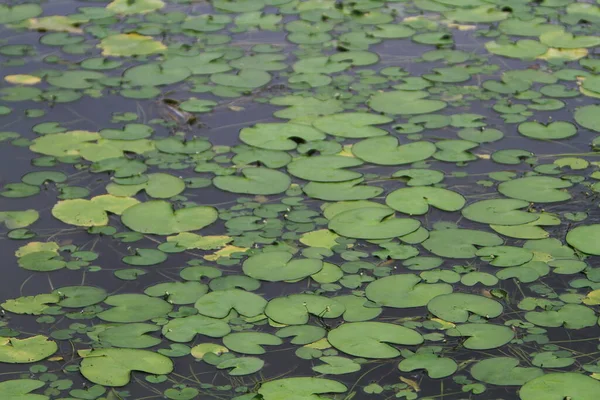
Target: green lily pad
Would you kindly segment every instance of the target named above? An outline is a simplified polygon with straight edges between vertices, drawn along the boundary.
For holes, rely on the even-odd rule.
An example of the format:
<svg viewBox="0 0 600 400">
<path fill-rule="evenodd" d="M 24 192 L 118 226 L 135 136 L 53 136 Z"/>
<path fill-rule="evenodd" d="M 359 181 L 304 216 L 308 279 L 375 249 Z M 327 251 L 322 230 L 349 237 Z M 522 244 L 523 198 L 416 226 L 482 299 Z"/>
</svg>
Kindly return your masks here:
<svg viewBox="0 0 600 400">
<path fill-rule="evenodd" d="M 8 211 L 0 212 L 0 223 L 4 223 L 7 229 L 11 230 L 26 227 L 32 224 L 39 219 L 39 212 L 33 209 L 23 211 Z"/>
<path fill-rule="evenodd" d="M 406 372 L 410 372 L 419 369 L 425 369 L 430 378 L 435 379 L 443 378 L 452 375 L 459 368 L 455 361 L 450 358 L 440 357 L 438 355 L 429 353 L 418 353 L 401 361 L 398 366 L 399 370 Z"/>
<path fill-rule="evenodd" d="M 572 186 L 571 182 L 552 177 L 542 176 L 530 176 L 516 179 L 500 183 L 498 187 L 498 191 L 508 197 L 536 203 L 549 203 L 569 200 L 571 196 L 568 191 L 561 190 Z"/>
<path fill-rule="evenodd" d="M 429 238 L 422 243 L 425 248 L 435 254 L 441 257 L 456 258 L 472 258 L 476 256 L 477 246 L 500 246 L 504 241 L 497 235 L 488 232 L 466 229 L 444 229 L 442 230 L 435 230 L 431 232 Z"/>
<path fill-rule="evenodd" d="M 0 24 L 10 24 L 15 23 L 32 18 L 39 16 L 43 11 L 41 7 L 37 4 L 19 4 L 15 5 L 0 5 Z"/>
<path fill-rule="evenodd" d="M 193 341 L 195 337 L 199 334 L 210 337 L 217 338 L 222 337 L 230 333 L 231 329 L 227 323 L 221 319 L 216 319 L 201 315 L 193 315 L 185 317 L 173 319 L 163 326 L 162 331 L 163 335 L 168 339 L 175 342 L 185 343 Z"/>
<path fill-rule="evenodd" d="M 552 311 L 550 310 L 537 312 L 535 311 L 526 312 L 525 319 L 530 322 L 539 326 L 548 327 L 560 327 L 564 325 L 567 329 L 581 329 L 586 327 L 593 326 L 597 323 L 597 318 L 593 310 L 583 305 L 577 304 L 566 304 L 557 311 Z"/>
<path fill-rule="evenodd" d="M 519 125 L 518 130 L 520 134 L 533 139 L 546 140 L 556 140 L 565 139 L 573 136 L 576 134 L 577 130 L 576 126 L 572 123 L 561 121 L 556 121 L 546 125 L 538 122 L 531 121 L 525 122 Z"/>
<path fill-rule="evenodd" d="M 502 305 L 496 301 L 485 297 L 464 293 L 452 293 L 438 296 L 430 300 L 427 305 L 428 310 L 437 317 L 450 322 L 459 323 L 467 322 L 470 312 L 488 319 L 497 317 L 502 313 L 503 309 Z"/>
<path fill-rule="evenodd" d="M 364 164 L 357 158 L 334 155 L 322 155 L 317 156 L 300 158 L 294 160 L 286 166 L 289 173 L 296 177 L 310 181 L 323 182 L 341 182 L 356 179 L 362 177 L 361 173 L 344 169 L 357 166 Z"/>
<path fill-rule="evenodd" d="M 574 118 L 577 123 L 587 129 L 591 130 L 595 132 L 600 132 L 600 105 L 588 105 L 581 107 L 577 108 L 574 114 Z"/>
<path fill-rule="evenodd" d="M 115 196 L 133 196 L 142 190 L 143 190 L 152 198 L 166 199 L 180 194 L 185 188 L 185 182 L 181 178 L 165 173 L 153 173 L 147 175 L 148 180 L 142 184 L 122 185 L 112 182 L 106 186 L 107 192 Z"/>
<path fill-rule="evenodd" d="M 217 366 L 218 369 L 226 369 L 233 368 L 227 372 L 231 376 L 238 376 L 249 375 L 254 373 L 258 371 L 263 367 L 265 362 L 259 358 L 253 357 L 239 357 L 233 359 L 227 360 L 220 362 Z"/>
<path fill-rule="evenodd" d="M 132 206 L 140 203 L 136 199 L 128 197 L 118 197 L 110 195 L 105 195 L 96 197 L 91 200 L 79 199 L 72 199 L 60 201 L 52 208 L 52 215 L 61 221 L 72 225 L 89 227 L 92 226 L 103 226 L 108 224 L 109 220 L 107 211 L 119 215 Z"/>
<path fill-rule="evenodd" d="M 532 59 L 543 54 L 547 51 L 548 47 L 544 44 L 534 40 L 524 39 L 515 42 L 501 43 L 494 41 L 487 42 L 484 47 L 491 53 L 511 58 L 526 59 Z"/>
<path fill-rule="evenodd" d="M 447 104 L 444 101 L 427 99 L 429 93 L 422 91 L 411 91 L 397 90 L 399 91 L 381 92 L 376 94 L 371 97 L 368 103 L 369 107 L 378 112 L 395 115 L 402 114 L 426 114 L 435 112 L 445 108 Z"/>
<path fill-rule="evenodd" d="M 341 383 L 329 379 L 309 377 L 295 377 L 289 378 L 277 379 L 263 383 L 257 392 L 266 400 L 317 400 L 323 398 L 318 394 L 337 393 L 343 393 L 347 391 L 347 387 Z"/>
<path fill-rule="evenodd" d="M 403 188 L 395 190 L 386 197 L 386 204 L 397 211 L 411 215 L 421 215 L 426 214 L 429 210 L 429 205 L 441 210 L 449 212 L 460 210 L 466 202 L 464 197 L 456 192 L 441 188 L 429 187 L 413 187 L 411 188 Z"/>
<path fill-rule="evenodd" d="M 313 370 L 321 374 L 341 375 L 343 374 L 352 373 L 360 370 L 361 366 L 354 361 L 348 358 L 337 356 L 324 356 L 319 358 L 320 361 L 324 363 L 324 364 L 311 367 Z"/>
<path fill-rule="evenodd" d="M 239 289 L 229 289 L 209 293 L 201 298 L 195 303 L 194 307 L 198 309 L 199 313 L 213 318 L 225 318 L 229 313 L 234 308 L 238 313 L 247 317 L 254 317 L 262 313 L 267 305 L 267 301 L 259 295 Z"/>
<path fill-rule="evenodd" d="M 257 355 L 263 354 L 267 351 L 261 346 L 275 346 L 280 345 L 284 342 L 278 337 L 269 333 L 259 332 L 235 332 L 223 337 L 223 344 L 229 349 L 238 353 L 244 354 Z"/>
<path fill-rule="evenodd" d="M 591 400 L 595 399 L 600 388 L 600 382 L 586 375 L 578 373 L 566 372 L 568 373 L 550 373 L 536 378 L 526 383 L 520 390 L 519 394 L 521 400 L 562 400 L 567 398 L 583 400 Z"/>
<path fill-rule="evenodd" d="M 452 286 L 445 283 L 436 283 L 434 284 L 422 283 L 421 278 L 413 274 L 403 274 L 399 275 L 394 275 L 378 279 L 368 285 L 364 291 L 368 299 L 382 306 L 398 308 L 408 308 L 425 306 L 434 298 L 440 295 L 445 295 L 452 292 Z"/>
<path fill-rule="evenodd" d="M 194 206 L 182 209 L 174 210 L 170 202 L 155 200 L 140 203 L 125 210 L 122 215 L 121 219 L 124 225 L 137 232 L 164 235 L 197 230 L 213 223 L 217 218 L 217 211 L 213 207 L 201 206 Z M 147 217 L 152 214 L 152 218 Z"/>
<path fill-rule="evenodd" d="M 31 379 L 15 379 L 9 380 L 0 383 L 0 391 L 6 400 L 47 400 L 50 398 L 45 395 L 31 393 L 31 392 L 44 386 L 45 384 L 43 381 Z"/>
<path fill-rule="evenodd" d="M 265 314 L 271 319 L 281 324 L 290 325 L 303 325 L 307 323 L 310 315 L 317 316 L 320 318 L 336 318 L 342 315 L 345 311 L 345 307 L 334 299 L 322 296 L 306 294 L 296 294 L 285 297 L 280 297 L 270 300 L 265 309 Z"/>
<path fill-rule="evenodd" d="M 414 219 L 406 218 L 397 218 L 393 209 L 383 206 L 381 207 L 364 207 L 348 210 L 340 213 L 331 218 L 329 224 L 329 229 L 340 235 L 352 238 L 371 239 L 384 239 L 406 235 L 413 232 L 419 228 L 420 222 Z"/>
<path fill-rule="evenodd" d="M 398 325 L 388 323 L 376 322 L 355 322 L 344 324 L 330 331 L 327 338 L 331 345 L 343 352 L 357 357 L 381 359 L 394 358 L 400 354 L 399 350 L 390 344 L 403 345 L 417 345 L 423 342 L 423 337 L 417 332 L 411 329 Z"/>
<path fill-rule="evenodd" d="M 253 278 L 272 282 L 298 280 L 314 274 L 320 271 L 323 267 L 323 261 L 309 258 L 292 260 L 293 255 L 285 251 L 275 251 L 262 253 L 250 257 L 243 263 L 243 270 L 245 274 Z"/>
<path fill-rule="evenodd" d="M 600 237 L 600 224 L 592 224 L 590 225 L 586 225 L 578 226 L 568 232 L 566 238 L 567 243 L 578 250 L 588 254 L 596 255 L 600 255 L 600 248 L 598 248 L 597 244 Z"/>
<path fill-rule="evenodd" d="M 318 118 L 313 121 L 313 126 L 318 129 L 328 134 L 339 137 L 348 138 L 365 138 L 388 135 L 388 131 L 374 126 L 388 123 L 393 120 L 388 117 L 376 114 L 354 112 L 356 113 L 342 113 L 329 115 Z"/>
<path fill-rule="evenodd" d="M 62 307 L 73 308 L 85 307 L 96 304 L 107 298 L 107 292 L 103 289 L 99 287 L 89 286 L 69 286 L 56 289 L 51 293 L 59 296 L 61 300 L 57 303 Z"/>
<path fill-rule="evenodd" d="M 507 225 L 520 225 L 535 221 L 540 218 L 539 214 L 522 211 L 522 209 L 529 207 L 529 202 L 524 200 L 510 199 L 492 199 L 490 200 L 483 200 L 470 204 L 462 210 L 462 215 L 466 218 L 472 221 L 488 224 Z"/>
<path fill-rule="evenodd" d="M 508 326 L 488 324 L 467 324 L 459 325 L 446 331 L 446 335 L 453 337 L 468 337 L 463 344 L 465 348 L 473 350 L 481 350 L 492 349 L 503 346 L 511 341 L 514 336 L 514 332 Z"/>
<path fill-rule="evenodd" d="M 471 367 L 471 375 L 479 381 L 489 384 L 507 386 L 520 386 L 531 380 L 543 375 L 542 369 L 531 367 L 519 367 L 519 360 L 515 358 L 505 357 L 496 357 L 482 360 Z"/>
<path fill-rule="evenodd" d="M 273 150 L 292 150 L 296 148 L 298 144 L 311 141 L 321 140 L 325 138 L 325 134 L 310 126 L 291 123 L 259 123 L 252 127 L 245 128 L 240 131 L 239 138 L 243 142 L 256 147 Z"/>
<path fill-rule="evenodd" d="M 104 321 L 124 323 L 133 322 L 141 322 L 166 315 L 172 309 L 172 305 L 165 301 L 160 299 L 141 294 L 121 294 L 109 296 L 104 302 L 114 307 L 101 312 L 97 316 Z"/>
<path fill-rule="evenodd" d="M 208 292 L 208 286 L 202 283 L 193 281 L 186 282 L 169 282 L 157 284 L 149 287 L 144 290 L 144 294 L 154 297 L 161 297 L 172 304 L 191 304 L 196 302 L 197 300 Z"/>
<path fill-rule="evenodd" d="M 380 137 L 370 138 L 359 142 L 352 146 L 352 151 L 355 156 L 365 161 L 379 165 L 395 165 L 410 164 L 419 161 L 425 160 L 434 154 L 436 150 L 435 145 L 429 142 L 423 141 L 414 142 L 402 145 L 399 144 L 398 139 L 390 136 L 384 136 Z"/>
<path fill-rule="evenodd" d="M 135 349 L 127 349 L 107 348 L 106 349 L 80 350 L 78 353 L 83 359 L 80 366 L 80 372 L 84 377 L 92 382 L 100 385 L 116 387 L 125 386 L 130 380 L 131 371 L 140 371 L 156 375 L 169 374 L 173 369 L 173 363 L 169 358 L 157 353 L 151 351 Z"/>
<path fill-rule="evenodd" d="M 291 183 L 291 179 L 285 174 L 279 171 L 266 168 L 245 168 L 241 170 L 243 176 L 218 176 L 213 179 L 213 184 L 220 189 L 235 193 L 269 195 L 281 193 L 288 189 Z"/>
<path fill-rule="evenodd" d="M 38 335 L 23 339 L 11 338 L 4 337 L 0 338 L 0 362 L 13 364 L 18 363 L 31 363 L 40 361 L 54 354 L 58 349 L 57 344 L 46 337 L 41 335 Z"/>
<path fill-rule="evenodd" d="M 362 177 L 357 179 L 341 182 L 310 182 L 303 186 L 303 190 L 309 197 L 329 201 L 356 200 L 363 200 L 375 197 L 382 193 L 384 189 L 380 187 L 361 184 L 365 181 Z"/>
<path fill-rule="evenodd" d="M 107 343 L 113 347 L 130 348 L 138 349 L 152 347 L 158 345 L 161 341 L 161 339 L 146 334 L 160 330 L 160 327 L 152 324 L 144 323 L 130 323 L 119 326 L 109 327 L 98 334 L 98 338 L 100 342 Z"/>
</svg>

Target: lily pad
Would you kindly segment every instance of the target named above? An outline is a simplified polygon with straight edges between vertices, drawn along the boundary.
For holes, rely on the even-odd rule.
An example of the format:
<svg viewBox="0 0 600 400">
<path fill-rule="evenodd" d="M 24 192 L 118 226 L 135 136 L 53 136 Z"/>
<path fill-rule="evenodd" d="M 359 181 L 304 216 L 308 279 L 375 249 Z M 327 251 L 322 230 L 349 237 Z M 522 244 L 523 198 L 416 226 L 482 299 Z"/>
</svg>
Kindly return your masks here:
<svg viewBox="0 0 600 400">
<path fill-rule="evenodd" d="M 140 371 L 156 375 L 169 374 L 173 369 L 173 363 L 169 358 L 157 353 L 151 351 L 135 349 L 125 349 L 107 348 L 106 349 L 80 350 L 78 353 L 83 359 L 80 366 L 80 372 L 84 377 L 92 382 L 100 385 L 116 387 L 125 386 L 130 380 L 131 371 Z"/>
<path fill-rule="evenodd" d="M 365 161 L 380 165 L 397 165 L 410 164 L 419 161 L 425 160 L 434 154 L 436 150 L 435 145 L 429 142 L 423 141 L 414 142 L 402 145 L 399 144 L 398 139 L 390 136 L 384 136 L 366 139 L 357 143 L 351 148 L 354 155 Z"/>
<path fill-rule="evenodd" d="M 569 200 L 571 196 L 568 191 L 561 190 L 572 186 L 571 182 L 552 177 L 542 176 L 532 176 L 512 180 L 500 183 L 498 187 L 498 191 L 508 197 L 536 203 L 549 203 Z"/>
<path fill-rule="evenodd" d="M 519 367 L 519 360 L 515 358 L 505 357 L 496 357 L 482 360 L 471 367 L 471 373 L 474 378 L 482 382 L 495 385 L 510 386 L 520 386 L 531 380 L 543 375 L 542 369 L 531 367 Z"/>
<path fill-rule="evenodd" d="M 340 235 L 352 238 L 373 239 L 384 239 L 406 235 L 413 232 L 419 228 L 420 222 L 414 219 L 406 218 L 396 218 L 394 210 L 383 205 L 382 207 L 364 207 L 355 209 L 351 209 L 340 213 L 331 218 L 329 224 L 330 229 Z"/>
<path fill-rule="evenodd" d="M 440 283 L 430 284 L 421 282 L 421 278 L 413 274 L 401 274 L 380 278 L 366 286 L 365 293 L 368 299 L 382 306 L 398 308 L 405 308 L 420 307 L 426 305 L 433 299 L 438 296 L 448 294 L 452 292 L 452 286 L 445 283 Z"/>
<path fill-rule="evenodd" d="M 456 192 L 441 188 L 429 187 L 413 187 L 411 188 L 403 188 L 395 190 L 386 197 L 386 204 L 397 211 L 411 215 L 421 215 L 426 214 L 429 210 L 429 205 L 441 210 L 449 212 L 460 210 L 466 202 L 464 197 Z"/>
<path fill-rule="evenodd" d="M 243 263 L 243 270 L 245 274 L 253 278 L 272 282 L 298 280 L 314 274 L 320 271 L 323 267 L 323 261 L 309 258 L 292 260 L 293 255 L 285 251 L 275 251 L 262 253 L 250 257 Z"/>
<path fill-rule="evenodd" d="M 550 373 L 536 378 L 526 383 L 520 390 L 520 400 L 559 400 L 567 398 L 586 400 L 590 400 L 594 399 L 600 388 L 600 383 L 596 380 L 586 375 L 568 372 L 566 373 Z"/>
<path fill-rule="evenodd" d="M 121 219 L 124 225 L 137 232 L 164 235 L 197 230 L 213 223 L 217 218 L 217 211 L 213 207 L 201 206 L 196 206 L 175 210 L 169 202 L 157 200 L 140 203 L 125 210 L 122 215 Z M 148 215 L 154 216 L 149 220 Z"/>
<path fill-rule="evenodd" d="M 459 323 L 467 322 L 470 312 L 488 319 L 497 317 L 502 313 L 503 309 L 502 305 L 496 301 L 485 297 L 464 293 L 452 293 L 438 296 L 429 301 L 427 305 L 428 310 L 437 317 L 450 322 Z"/>
<path fill-rule="evenodd" d="M 417 332 L 411 329 L 398 325 L 388 323 L 376 322 L 355 322 L 344 324 L 330 331 L 327 338 L 331 345 L 343 352 L 358 357 L 381 359 L 394 358 L 400 354 L 399 350 L 392 346 L 393 344 L 400 345 L 417 345 L 423 342 L 423 337 Z"/>
<path fill-rule="evenodd" d="M 4 337 L 0 338 L 0 362 L 9 363 L 31 363 L 43 360 L 52 355 L 58 350 L 57 344 L 46 337 L 41 335 L 36 335 L 25 339 L 11 338 Z"/>
<path fill-rule="evenodd" d="M 213 179 L 213 184 L 220 189 L 235 193 L 269 195 L 281 193 L 288 189 L 291 183 L 291 179 L 285 174 L 279 171 L 266 168 L 245 168 L 241 170 L 242 176 L 218 176 Z"/>
</svg>

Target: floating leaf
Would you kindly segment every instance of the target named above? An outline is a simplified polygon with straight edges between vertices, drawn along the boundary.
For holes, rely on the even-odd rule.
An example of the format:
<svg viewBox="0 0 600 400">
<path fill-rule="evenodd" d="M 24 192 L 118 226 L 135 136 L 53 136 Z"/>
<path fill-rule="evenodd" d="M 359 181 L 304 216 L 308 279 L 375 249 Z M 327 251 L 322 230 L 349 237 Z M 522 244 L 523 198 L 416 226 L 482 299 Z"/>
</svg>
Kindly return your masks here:
<svg viewBox="0 0 600 400">
<path fill-rule="evenodd" d="M 183 232 L 197 230 L 213 223 L 217 218 L 217 212 L 213 207 L 201 206 L 196 206 L 175 210 L 171 204 L 165 201 L 155 200 L 138 204 L 125 210 L 121 217 L 122 223 L 131 229 L 141 233 L 146 233 L 162 235 L 168 235 Z M 151 220 L 146 216 L 152 215 Z"/>
<path fill-rule="evenodd" d="M 108 36 L 102 39 L 98 46 L 102 51 L 102 56 L 133 56 L 148 55 L 162 52 L 166 50 L 166 46 L 149 36 L 140 35 L 135 33 L 130 33 L 128 34 L 119 34 Z"/>
<path fill-rule="evenodd" d="M 451 293 L 449 294 L 441 295 L 433 298 L 427 305 L 428 310 L 437 317 L 443 320 L 456 323 L 460 323 L 467 322 L 470 312 L 488 319 L 497 317 L 502 313 L 503 309 L 501 304 L 491 299 L 471 294 L 463 293 Z"/>
<path fill-rule="evenodd" d="M 352 209 L 339 213 L 329 220 L 329 228 L 340 235 L 352 238 L 373 239 L 384 239 L 406 235 L 418 229 L 420 225 L 419 221 L 408 218 L 396 218 L 394 210 L 387 207 L 361 207 L 363 208 Z"/>
<path fill-rule="evenodd" d="M 426 114 L 438 111 L 446 107 L 445 101 L 427 99 L 429 93 L 422 91 L 409 91 L 397 90 L 399 91 L 383 92 L 377 93 L 371 97 L 368 103 L 369 107 L 376 111 L 388 114 L 396 115 L 401 114 Z"/>
<path fill-rule="evenodd" d="M 341 383 L 328 379 L 308 377 L 289 378 L 277 379 L 263 383 L 257 392 L 266 400 L 316 400 L 322 397 L 317 394 L 338 393 L 343 393 L 347 391 L 347 387 Z"/>
<path fill-rule="evenodd" d="M 25 339 L 9 338 L 4 337 L 0 338 L 0 362 L 9 363 L 31 363 L 43 360 L 55 353 L 58 349 L 57 344 L 46 337 L 41 335 L 36 335 Z"/>
<path fill-rule="evenodd" d="M 564 201 L 570 199 L 571 195 L 567 191 L 561 190 L 572 186 L 571 182 L 552 177 L 540 176 L 532 176 L 512 180 L 500 183 L 498 187 L 498 191 L 508 197 L 538 203 L 548 203 Z"/>
<path fill-rule="evenodd" d="M 245 168 L 241 170 L 242 176 L 218 176 L 213 179 L 213 184 L 220 189 L 235 193 L 262 195 L 271 195 L 281 193 L 288 189 L 291 183 L 291 179 L 285 174 L 279 171 L 266 168 Z"/>
<path fill-rule="evenodd" d="M 520 390 L 520 400 L 563 400 L 567 398 L 582 400 L 591 400 L 595 399 L 600 388 L 600 381 L 579 373 L 566 372 L 568 373 L 551 373 L 540 376 L 526 383 Z"/>
<path fill-rule="evenodd" d="M 505 357 L 498 357 L 481 360 L 471 367 L 471 373 L 474 378 L 482 382 L 495 385 L 510 386 L 520 386 L 529 381 L 543 375 L 543 371 L 539 368 L 527 367 L 519 367 L 519 360 L 515 358 Z"/>
<path fill-rule="evenodd" d="M 503 346 L 512 340 L 514 336 L 514 332 L 509 327 L 501 325 L 494 325 L 489 323 L 487 324 L 467 324 L 459 325 L 446 331 L 446 335 L 454 337 L 468 337 L 463 344 L 464 348 L 475 350 L 481 350 L 492 349 Z"/>
<path fill-rule="evenodd" d="M 465 200 L 463 196 L 453 191 L 441 188 L 427 187 L 414 187 L 412 188 L 403 188 L 395 190 L 386 197 L 386 204 L 397 211 L 411 215 L 419 215 L 426 214 L 429 210 L 429 205 L 442 210 L 450 212 L 459 210 L 465 205 Z"/>
<path fill-rule="evenodd" d="M 365 289 L 365 293 L 368 298 L 378 304 L 384 306 L 398 308 L 405 308 L 420 307 L 428 304 L 431 300 L 437 296 L 447 294 L 452 292 L 452 286 L 445 283 L 434 283 L 436 284 L 421 283 L 421 278 L 413 274 L 401 274 L 381 278 L 369 284 Z"/>
<path fill-rule="evenodd" d="M 173 362 L 168 358 L 160 354 L 151 351 L 134 349 L 118 349 L 108 348 L 106 349 L 82 350 L 77 352 L 83 359 L 80 366 L 80 372 L 87 379 L 96 384 L 107 386 L 117 387 L 126 385 L 130 380 L 131 371 L 140 371 L 155 375 L 168 374 L 173 370 Z"/>
<path fill-rule="evenodd" d="M 423 342 L 423 337 L 417 332 L 411 329 L 398 325 L 388 323 L 376 322 L 357 322 L 353 323 L 346 323 L 330 331 L 327 338 L 331 345 L 341 351 L 354 356 L 367 358 L 384 359 L 397 357 L 400 353 L 397 349 L 389 344 L 406 345 L 417 345 Z"/>
<path fill-rule="evenodd" d="M 354 155 L 365 161 L 380 165 L 396 165 L 409 164 L 427 159 L 435 153 L 436 149 L 432 143 L 423 141 L 409 143 L 401 146 L 396 138 L 389 136 L 366 139 L 357 143 L 351 148 Z"/>
<path fill-rule="evenodd" d="M 250 257 L 243 263 L 243 270 L 245 274 L 253 278 L 272 282 L 298 280 L 314 274 L 320 271 L 323 267 L 323 263 L 321 260 L 308 258 L 304 259 L 296 259 L 292 260 L 293 255 L 285 251 L 276 251 L 272 252 L 261 253 Z"/>
</svg>

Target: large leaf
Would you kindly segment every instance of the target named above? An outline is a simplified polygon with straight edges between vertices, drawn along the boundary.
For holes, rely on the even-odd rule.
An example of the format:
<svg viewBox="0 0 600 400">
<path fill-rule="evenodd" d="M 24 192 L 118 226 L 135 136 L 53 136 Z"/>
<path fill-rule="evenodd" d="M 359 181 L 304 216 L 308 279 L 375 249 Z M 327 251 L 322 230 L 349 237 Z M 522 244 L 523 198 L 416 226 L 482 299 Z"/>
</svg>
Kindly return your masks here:
<svg viewBox="0 0 600 400">
<path fill-rule="evenodd" d="M 380 359 L 397 357 L 400 353 L 398 349 L 392 346 L 393 344 L 400 345 L 417 345 L 423 342 L 423 338 L 418 332 L 400 325 L 395 325 L 390 323 L 374 322 L 355 322 L 353 323 L 346 323 L 330 331 L 327 338 L 331 345 L 341 351 L 354 356 L 359 357 Z"/>
<path fill-rule="evenodd" d="M 173 369 L 173 363 L 169 358 L 157 353 L 151 351 L 134 349 L 124 349 L 109 348 L 105 349 L 81 350 L 78 353 L 83 359 L 80 366 L 80 372 L 84 377 L 92 382 L 100 385 L 117 387 L 126 385 L 130 380 L 132 371 L 140 371 L 156 375 L 162 375 L 170 373 Z"/>
</svg>

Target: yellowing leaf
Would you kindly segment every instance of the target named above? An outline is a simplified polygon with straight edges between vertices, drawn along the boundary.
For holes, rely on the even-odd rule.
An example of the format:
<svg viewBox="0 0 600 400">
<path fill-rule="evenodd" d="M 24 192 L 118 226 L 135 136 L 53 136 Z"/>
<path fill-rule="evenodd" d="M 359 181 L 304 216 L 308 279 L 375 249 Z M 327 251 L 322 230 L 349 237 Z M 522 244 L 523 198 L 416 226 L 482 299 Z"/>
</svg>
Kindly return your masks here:
<svg viewBox="0 0 600 400">
<path fill-rule="evenodd" d="M 420 390 L 420 388 L 417 382 L 413 380 L 406 378 L 405 378 L 401 376 L 400 379 L 403 382 L 410 386 L 415 392 L 419 392 Z"/>
<path fill-rule="evenodd" d="M 118 14 L 126 15 L 139 14 L 143 14 L 147 13 L 163 8 L 166 4 L 161 0 L 137 0 L 133 1 L 129 0 L 113 0 L 110 4 L 106 6 L 106 9 Z"/>
<path fill-rule="evenodd" d="M 318 247 L 330 249 L 334 246 L 339 244 L 334 240 L 340 236 L 327 229 L 322 229 L 318 230 L 304 233 L 299 240 L 299 241 L 307 246 L 312 247 Z"/>
<path fill-rule="evenodd" d="M 242 253 L 249 249 L 247 248 L 238 247 L 231 245 L 227 245 L 229 246 L 226 246 L 220 250 L 214 253 L 209 255 L 205 255 L 203 258 L 206 260 L 211 261 L 215 261 L 220 258 L 223 257 L 229 258 L 231 254 L 239 252 Z"/>
<path fill-rule="evenodd" d="M 39 77 L 31 75 L 19 74 L 15 74 L 17 75 L 7 75 L 4 79 L 8 82 L 14 84 L 30 85 L 34 85 L 40 82 L 41 80 Z"/>
<path fill-rule="evenodd" d="M 553 60 L 572 61 L 580 59 L 588 55 L 588 51 L 586 48 L 564 49 L 552 48 L 548 48 L 547 52 L 537 57 L 538 59 L 549 60 Z"/>
<path fill-rule="evenodd" d="M 59 245 L 54 242 L 31 242 L 26 245 L 21 247 L 15 252 L 15 256 L 19 258 L 24 256 L 28 254 L 43 251 L 47 251 L 54 252 L 58 254 Z"/>
<path fill-rule="evenodd" d="M 326 338 L 323 338 L 319 340 L 308 344 L 303 346 L 304 347 L 316 349 L 318 350 L 322 350 L 326 349 L 331 348 L 331 344 L 329 342 Z"/>
<path fill-rule="evenodd" d="M 167 47 L 161 42 L 153 40 L 152 37 L 132 33 L 130 34 L 122 34 L 112 35 L 102 39 L 98 47 L 102 49 L 102 56 L 123 56 L 146 55 L 163 52 Z"/>
<path fill-rule="evenodd" d="M 450 23 L 451 24 L 447 24 L 448 27 L 457 29 L 460 31 L 469 31 L 474 30 L 478 27 L 475 25 L 466 25 Z"/>
<path fill-rule="evenodd" d="M 188 232 L 184 232 L 177 235 L 167 237 L 167 241 L 177 243 L 177 246 L 184 247 L 187 249 L 195 249 L 208 250 L 219 249 L 225 246 L 234 239 L 228 236 L 203 236 Z"/>
<path fill-rule="evenodd" d="M 591 292 L 583 299 L 583 303 L 587 305 L 600 305 L 600 289 L 598 289 Z"/>
<path fill-rule="evenodd" d="M 229 350 L 227 347 L 213 343 L 204 343 L 196 345 L 192 348 L 190 352 L 192 356 L 198 359 L 202 359 L 206 353 L 212 353 L 218 355 L 229 352 Z"/>
<path fill-rule="evenodd" d="M 454 323 L 450 322 L 437 318 L 432 318 L 431 320 L 436 322 L 442 325 L 443 326 L 439 329 L 445 330 L 455 328 L 456 326 Z"/>
<path fill-rule="evenodd" d="M 343 148 L 337 155 L 348 157 L 353 157 L 354 159 L 355 155 L 352 152 L 352 145 L 350 144 L 346 145 L 344 145 Z"/>
<path fill-rule="evenodd" d="M 32 18 L 27 21 L 27 26 L 29 29 L 50 31 L 63 32 L 75 33 L 79 34 L 84 33 L 82 29 L 76 26 L 78 24 L 82 22 L 82 21 L 72 19 L 67 16 L 60 16 L 51 16 L 36 18 Z"/>
</svg>

